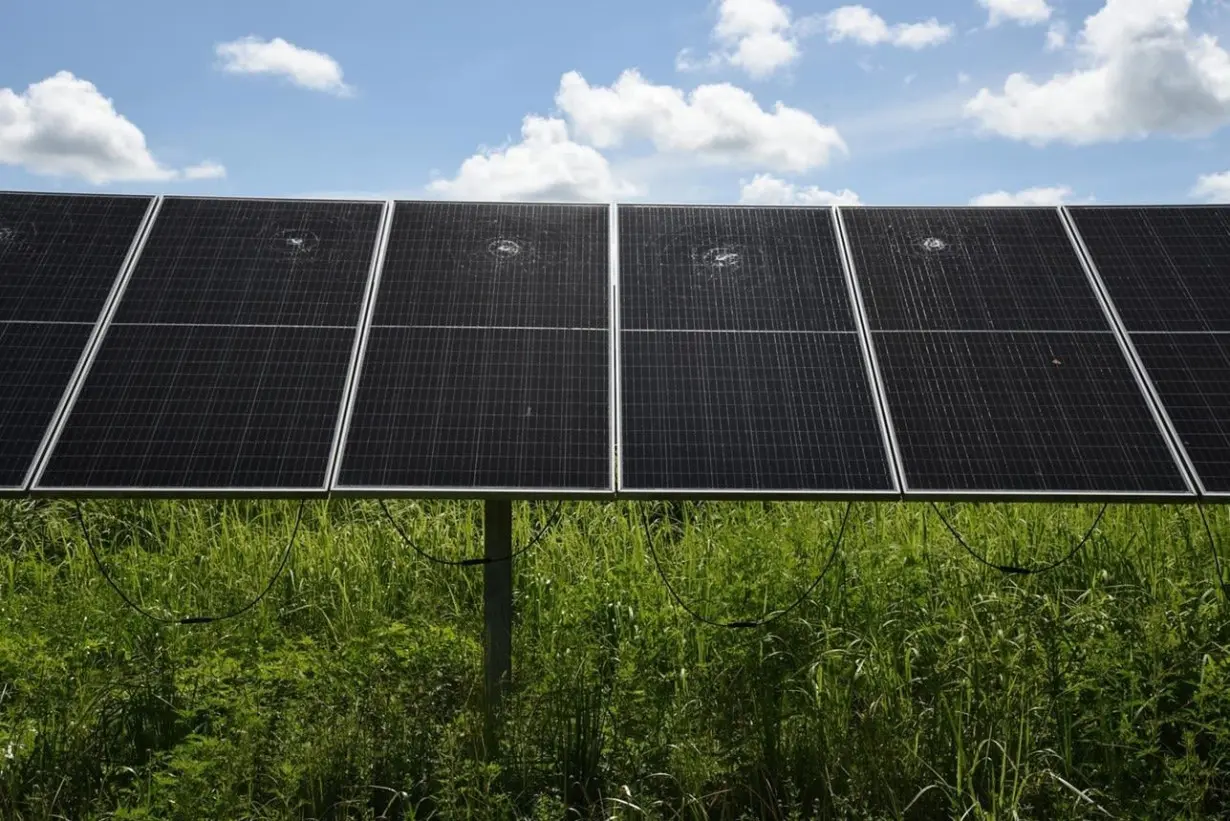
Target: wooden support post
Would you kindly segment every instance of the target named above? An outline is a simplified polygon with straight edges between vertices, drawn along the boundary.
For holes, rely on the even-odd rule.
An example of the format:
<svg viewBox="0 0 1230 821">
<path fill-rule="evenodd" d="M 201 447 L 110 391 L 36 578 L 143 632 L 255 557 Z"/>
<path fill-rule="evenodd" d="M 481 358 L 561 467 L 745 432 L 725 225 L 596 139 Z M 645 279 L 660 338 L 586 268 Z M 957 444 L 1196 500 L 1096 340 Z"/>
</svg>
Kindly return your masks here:
<svg viewBox="0 0 1230 821">
<path fill-rule="evenodd" d="M 484 735 L 487 759 L 494 759 L 498 754 L 502 700 L 511 675 L 513 603 L 511 555 L 512 545 L 512 519 L 511 502 L 507 500 L 489 500 L 485 502 L 484 523 L 485 556 L 490 562 L 484 565 L 485 669 L 485 693 L 486 705 Z"/>
</svg>

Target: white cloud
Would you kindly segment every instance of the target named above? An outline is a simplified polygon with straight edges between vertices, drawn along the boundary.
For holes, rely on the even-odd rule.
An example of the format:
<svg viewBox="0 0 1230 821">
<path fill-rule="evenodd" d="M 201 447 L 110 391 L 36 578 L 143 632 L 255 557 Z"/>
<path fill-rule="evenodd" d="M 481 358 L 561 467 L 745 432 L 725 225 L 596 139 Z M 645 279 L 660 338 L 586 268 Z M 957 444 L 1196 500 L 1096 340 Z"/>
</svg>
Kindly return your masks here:
<svg viewBox="0 0 1230 821">
<path fill-rule="evenodd" d="M 759 165 L 776 171 L 802 172 L 828 164 L 833 153 L 848 150 L 837 129 L 821 124 L 809 113 L 777 103 L 770 112 L 762 108 L 748 91 L 725 83 L 699 86 L 687 94 L 676 88 L 649 83 L 636 70 L 627 70 L 609 87 L 591 87 L 577 71 L 563 75 L 555 102 L 567 117 L 577 138 L 599 148 L 614 148 L 639 139 L 649 140 L 658 151 L 686 155 L 707 162 L 741 165 Z"/>
<path fill-rule="evenodd" d="M 501 149 L 482 151 L 464 161 L 454 179 L 434 181 L 427 186 L 431 192 L 456 199 L 502 201 L 528 200 L 551 201 L 605 201 L 636 193 L 632 185 L 616 178 L 606 158 L 593 147 L 578 144 L 570 139 L 566 122 L 561 120 L 530 115 L 523 118 L 521 142 Z"/>
<path fill-rule="evenodd" d="M 985 194 L 976 197 L 971 200 L 971 205 L 978 206 L 1053 206 L 1063 204 L 1069 201 L 1073 193 L 1072 189 L 1067 186 L 1053 186 L 1049 187 L 1035 187 L 1026 189 L 1013 193 L 1003 190 Z"/>
<path fill-rule="evenodd" d="M 1063 21 L 1056 21 L 1049 26 L 1046 36 L 1046 51 L 1056 51 L 1061 49 L 1066 45 L 1068 33 L 1068 29 L 1067 24 Z"/>
<path fill-rule="evenodd" d="M 208 166 L 210 176 L 218 176 L 223 167 L 215 164 L 205 164 L 181 171 L 165 167 L 153 156 L 140 129 L 116 111 L 112 100 L 103 96 L 93 84 L 64 70 L 46 79 L 32 84 L 22 93 L 0 87 L 0 164 L 16 165 L 36 174 L 80 177 L 96 185 L 119 181 L 166 181 L 198 175 Z"/>
<path fill-rule="evenodd" d="M 1008 77 L 1000 94 L 984 88 L 965 105 L 966 115 L 978 121 L 985 131 L 1040 145 L 1058 141 L 1080 144 L 1138 138 L 1157 132 L 1186 136 L 1210 133 L 1230 120 L 1230 56 L 1211 35 L 1192 33 L 1187 18 L 1192 0 L 1108 0 L 1102 10 L 1086 19 L 1078 44 L 1084 66 L 1038 84 L 1021 72 Z"/>
<path fill-rule="evenodd" d="M 742 182 L 739 203 L 751 205 L 803 205 L 818 206 L 841 205 L 860 205 L 861 201 L 856 193 L 846 188 L 838 192 L 825 191 L 816 186 L 800 187 L 767 174 L 758 174 L 749 182 Z"/>
<path fill-rule="evenodd" d="M 952 38 L 956 31 L 952 25 L 942 24 L 934 17 L 922 22 L 889 24 L 880 16 L 864 6 L 852 5 L 838 8 L 824 15 L 810 19 L 802 25 L 805 30 L 817 28 L 826 32 L 830 42 L 851 40 L 867 45 L 889 44 L 904 48 L 919 49 L 940 44 Z"/>
<path fill-rule="evenodd" d="M 185 168 L 182 173 L 183 178 L 187 180 L 197 180 L 220 179 L 226 177 L 226 171 L 225 167 L 217 163 L 207 161 L 202 163 Z"/>
<path fill-rule="evenodd" d="M 724 65 L 730 65 L 740 69 L 756 79 L 763 79 L 792 63 L 800 56 L 798 41 L 791 22 L 789 9 L 775 0 L 719 0 L 717 21 L 712 36 L 721 48 L 702 59 L 695 58 L 691 49 L 684 49 L 676 56 L 676 69 L 680 71 L 708 70 Z"/>
<path fill-rule="evenodd" d="M 1210 202 L 1223 203 L 1230 203 L 1230 171 L 1215 173 L 1200 176 L 1191 192 L 1191 196 Z"/>
<path fill-rule="evenodd" d="M 1003 22 L 1008 21 L 1027 26 L 1044 23 L 1050 18 L 1052 10 L 1046 0 L 978 0 L 979 4 L 988 10 L 989 15 L 988 26 L 993 27 Z"/>
<path fill-rule="evenodd" d="M 342 68 L 336 60 L 327 54 L 298 47 L 281 38 L 265 41 L 252 35 L 229 42 L 216 44 L 215 50 L 222 70 L 232 73 L 251 74 L 265 74 L 281 76 L 304 88 L 345 96 L 353 90 L 344 82 Z"/>
</svg>

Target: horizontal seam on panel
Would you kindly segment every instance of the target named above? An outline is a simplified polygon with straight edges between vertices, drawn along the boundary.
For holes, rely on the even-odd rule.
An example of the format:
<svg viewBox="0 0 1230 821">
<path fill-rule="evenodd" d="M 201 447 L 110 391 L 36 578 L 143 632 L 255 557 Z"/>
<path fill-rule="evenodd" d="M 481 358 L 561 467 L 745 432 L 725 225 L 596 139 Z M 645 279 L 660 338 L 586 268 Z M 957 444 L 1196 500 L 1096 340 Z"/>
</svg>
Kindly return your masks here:
<svg viewBox="0 0 1230 821">
<path fill-rule="evenodd" d="M 1173 335 L 1230 335 L 1230 329 L 1225 330 L 1181 330 L 1171 331 L 1167 330 L 1163 331 L 1128 331 L 1130 335 L 1168 336 Z"/>
<path fill-rule="evenodd" d="M 139 327 L 172 327 L 195 328 L 266 328 L 275 329 L 279 328 L 294 329 L 336 330 L 354 330 L 358 325 L 334 325 L 290 324 L 240 323 L 206 323 L 184 322 L 123 322 L 113 321 L 110 326 Z"/>
<path fill-rule="evenodd" d="M 650 329 L 626 328 L 620 330 L 625 333 L 685 333 L 708 334 L 735 334 L 758 335 L 857 335 L 858 330 L 768 330 L 746 329 Z"/>
<path fill-rule="evenodd" d="M 1077 329 L 1070 330 L 1052 329 L 881 329 L 870 329 L 873 334 L 1031 334 L 1067 334 L 1106 335 L 1113 334 L 1113 330 L 1109 329 L 1103 330 Z"/>
<path fill-rule="evenodd" d="M 27 325 L 54 325 L 77 326 L 93 326 L 97 323 L 94 321 L 72 321 L 50 320 L 23 320 L 12 319 L 8 320 L 0 320 L 0 324 Z"/>
<path fill-rule="evenodd" d="M 540 326 L 452 325 L 391 324 L 372 323 L 371 328 L 414 330 L 450 330 L 473 331 L 493 330 L 506 331 L 555 331 L 608 333 L 610 328 L 596 327 Z"/>
</svg>

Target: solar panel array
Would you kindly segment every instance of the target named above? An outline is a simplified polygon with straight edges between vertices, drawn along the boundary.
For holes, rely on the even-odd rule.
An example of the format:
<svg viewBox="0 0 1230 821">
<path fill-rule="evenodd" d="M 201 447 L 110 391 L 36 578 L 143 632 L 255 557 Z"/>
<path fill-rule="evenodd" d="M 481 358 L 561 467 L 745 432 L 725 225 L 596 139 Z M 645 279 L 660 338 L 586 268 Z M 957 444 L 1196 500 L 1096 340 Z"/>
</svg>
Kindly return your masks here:
<svg viewBox="0 0 1230 821">
<path fill-rule="evenodd" d="M 1230 492 L 1230 208 L 922 209 L 548 205 L 121 197 L 0 193 L 0 493 L 166 495 L 668 496 L 793 498 L 882 497 L 1177 499 Z"/>
<path fill-rule="evenodd" d="M 1230 495 L 1230 209 L 1223 207 L 1119 208 L 1082 207 L 1069 209 L 1098 273 L 1193 468 L 1202 491 L 1211 494 Z"/>
<path fill-rule="evenodd" d="M 606 206 L 397 203 L 341 460 L 337 490 L 351 493 L 426 494 L 532 491 L 611 492 L 609 215 Z"/>
<path fill-rule="evenodd" d="M 620 208 L 622 488 L 650 495 L 763 492 L 823 494 L 893 492 L 895 486 L 830 211 L 822 209 L 633 206 Z"/>
<path fill-rule="evenodd" d="M 18 492 L 24 489 L 44 438 L 64 399 L 152 203 L 151 197 L 67 196 L 28 194 L 0 194 L 0 491 Z"/>
<path fill-rule="evenodd" d="M 865 209 L 843 211 L 853 263 L 866 304 L 868 326 L 882 373 L 885 399 L 897 440 L 906 490 L 940 495 L 978 493 L 1005 495 L 1182 494 L 1187 484 L 1056 209 L 1002 208 L 974 209 Z"/>
</svg>

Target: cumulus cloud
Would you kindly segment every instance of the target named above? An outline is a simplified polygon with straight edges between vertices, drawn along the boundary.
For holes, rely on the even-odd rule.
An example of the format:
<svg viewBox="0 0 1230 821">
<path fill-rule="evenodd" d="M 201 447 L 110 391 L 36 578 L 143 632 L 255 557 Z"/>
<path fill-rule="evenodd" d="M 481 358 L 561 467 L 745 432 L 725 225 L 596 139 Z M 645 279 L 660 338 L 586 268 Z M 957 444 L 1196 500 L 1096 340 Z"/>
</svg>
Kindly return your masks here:
<svg viewBox="0 0 1230 821">
<path fill-rule="evenodd" d="M 855 5 L 841 7 L 819 16 L 810 18 L 800 26 L 807 31 L 819 30 L 826 33 L 830 42 L 850 40 L 866 45 L 888 44 L 899 47 L 918 50 L 926 47 L 938 45 L 952 38 L 956 32 L 954 26 L 940 23 L 935 17 L 922 22 L 890 24 L 883 18 L 867 7 Z"/>
<path fill-rule="evenodd" d="M 978 206 L 1055 206 L 1069 202 L 1074 192 L 1069 186 L 1052 186 L 1050 187 L 1035 187 L 1022 190 L 1014 193 L 1002 190 L 977 196 L 971 200 L 971 205 Z"/>
<path fill-rule="evenodd" d="M 481 151 L 465 160 L 454 178 L 434 181 L 427 186 L 431 192 L 456 199 L 502 201 L 530 200 L 547 201 L 605 201 L 636 193 L 632 185 L 617 178 L 606 158 L 596 149 L 571 141 L 565 121 L 529 115 L 524 118 L 521 131 L 521 142 L 501 149 Z"/>
<path fill-rule="evenodd" d="M 769 174 L 758 174 L 749 182 L 742 182 L 739 200 L 741 204 L 756 205 L 803 205 L 818 206 L 841 205 L 860 205 L 861 201 L 857 193 L 847 189 L 836 192 L 825 191 L 816 186 L 798 186 L 775 177 Z"/>
<path fill-rule="evenodd" d="M 36 174 L 80 177 L 96 185 L 124 181 L 167 181 L 182 178 L 201 179 L 220 176 L 226 172 L 219 164 L 207 163 L 181 171 L 166 167 L 153 156 L 140 129 L 116 110 L 112 101 L 101 94 L 95 85 L 65 70 L 32 85 L 22 92 L 0 87 L 0 164 L 16 165 Z"/>
<path fill-rule="evenodd" d="M 1230 57 L 1213 36 L 1193 32 L 1187 19 L 1192 0 L 1107 0 L 1102 9 L 1085 20 L 1078 45 L 1083 64 L 1075 71 L 1057 74 L 1040 84 L 1021 72 L 1010 76 L 999 93 L 983 88 L 965 105 L 965 115 L 977 121 L 984 131 L 1040 145 L 1058 141 L 1079 145 L 1144 137 L 1152 133 L 1192 136 L 1212 132 L 1230 120 Z"/>
<path fill-rule="evenodd" d="M 777 102 L 771 111 L 762 108 L 748 91 L 726 83 L 699 86 L 687 94 L 677 88 L 649 83 L 636 70 L 626 70 L 610 87 L 592 86 L 576 71 L 563 75 L 555 101 L 568 120 L 577 139 L 601 149 L 618 147 L 637 140 L 649 140 L 658 151 L 685 155 L 705 162 L 739 165 L 756 165 L 780 172 L 802 172 L 826 165 L 835 153 L 848 150 L 837 129 L 821 124 L 811 114 Z"/>
<path fill-rule="evenodd" d="M 1191 192 L 1191 196 L 1210 202 L 1221 203 L 1230 203 L 1230 171 L 1215 173 L 1200 176 Z"/>
<path fill-rule="evenodd" d="M 303 88 L 344 96 L 353 90 L 344 82 L 342 68 L 336 60 L 327 54 L 298 47 L 281 38 L 264 40 L 252 35 L 229 42 L 216 44 L 215 51 L 223 71 L 240 74 L 262 74 L 280 76 Z"/>
<path fill-rule="evenodd" d="M 988 26 L 993 27 L 1007 21 L 1026 26 L 1040 24 L 1049 20 L 1053 11 L 1046 0 L 978 0 L 979 4 L 988 10 L 989 17 Z"/>
<path fill-rule="evenodd" d="M 719 0 L 718 17 L 713 36 L 722 48 L 702 60 L 695 59 L 690 50 L 685 49 L 677 56 L 676 67 L 680 70 L 694 70 L 728 64 L 743 70 L 756 79 L 764 78 L 795 61 L 800 53 L 798 43 L 792 31 L 789 9 L 775 0 Z"/>
</svg>

